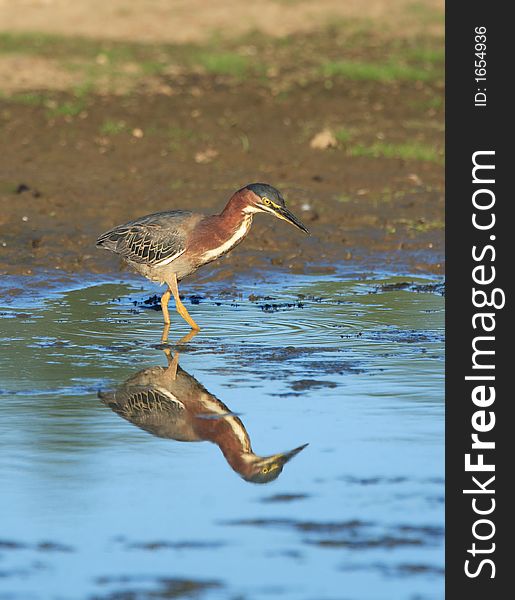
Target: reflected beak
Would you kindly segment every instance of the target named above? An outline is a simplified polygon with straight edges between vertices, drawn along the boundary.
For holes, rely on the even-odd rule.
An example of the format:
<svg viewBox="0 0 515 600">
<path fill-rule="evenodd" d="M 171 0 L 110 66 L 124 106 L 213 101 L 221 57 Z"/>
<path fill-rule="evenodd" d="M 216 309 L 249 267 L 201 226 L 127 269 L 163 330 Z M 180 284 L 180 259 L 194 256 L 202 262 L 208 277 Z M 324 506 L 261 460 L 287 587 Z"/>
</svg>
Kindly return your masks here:
<svg viewBox="0 0 515 600">
<path fill-rule="evenodd" d="M 284 207 L 279 208 L 274 210 L 274 214 L 279 218 L 288 222 L 309 235 L 310 233 L 306 227 L 294 214 Z"/>
<path fill-rule="evenodd" d="M 309 444 L 305 444 L 288 452 L 276 454 L 271 456 L 265 457 L 254 456 L 258 462 L 249 463 L 250 473 L 240 473 L 245 480 L 255 483 L 264 484 L 268 483 L 276 479 L 281 473 L 285 464 L 305 448 Z"/>
<path fill-rule="evenodd" d="M 277 454 L 272 457 L 274 461 L 278 462 L 281 466 L 285 464 L 310 444 L 307 443 L 294 449 L 288 452 L 282 453 Z"/>
</svg>

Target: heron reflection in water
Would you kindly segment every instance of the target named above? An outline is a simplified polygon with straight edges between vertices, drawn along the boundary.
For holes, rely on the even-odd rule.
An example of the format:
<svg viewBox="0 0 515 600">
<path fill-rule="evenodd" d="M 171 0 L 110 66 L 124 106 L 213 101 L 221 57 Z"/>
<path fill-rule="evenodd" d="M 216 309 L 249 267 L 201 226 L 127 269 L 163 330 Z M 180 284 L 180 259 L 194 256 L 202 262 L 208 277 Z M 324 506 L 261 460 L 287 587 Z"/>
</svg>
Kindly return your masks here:
<svg viewBox="0 0 515 600">
<path fill-rule="evenodd" d="M 169 364 L 165 367 L 157 366 L 140 371 L 111 392 L 100 392 L 99 396 L 103 403 L 119 415 L 140 428 L 156 436 L 185 442 L 200 441 L 209 441 L 218 445 L 231 468 L 247 481 L 255 483 L 267 483 L 276 479 L 283 470 L 284 465 L 309 444 L 305 444 L 290 451 L 263 457 L 253 453 L 249 436 L 241 420 L 225 405 L 178 365 L 178 352 L 173 355 L 167 347 L 164 351 Z"/>
</svg>

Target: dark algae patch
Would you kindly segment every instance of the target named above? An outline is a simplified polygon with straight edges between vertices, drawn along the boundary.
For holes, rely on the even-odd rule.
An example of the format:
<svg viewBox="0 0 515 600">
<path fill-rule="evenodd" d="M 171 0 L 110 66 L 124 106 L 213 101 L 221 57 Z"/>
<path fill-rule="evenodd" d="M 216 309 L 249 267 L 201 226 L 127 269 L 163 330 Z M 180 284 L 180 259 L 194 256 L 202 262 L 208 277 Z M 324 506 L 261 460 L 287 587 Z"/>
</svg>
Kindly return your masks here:
<svg viewBox="0 0 515 600">
<path fill-rule="evenodd" d="M 153 579 L 148 577 L 139 576 L 105 576 L 97 579 L 97 585 L 102 586 L 119 587 L 115 590 L 90 596 L 90 600 L 144 600 L 190 598 L 202 598 L 210 591 L 223 588 L 221 583 L 214 581 L 199 581 L 186 579 L 161 577 Z"/>
<path fill-rule="evenodd" d="M 359 550 L 364 550 L 378 548 L 389 548 L 432 545 L 439 544 L 444 534 L 442 527 L 422 526 L 418 527 L 403 525 L 385 527 L 377 523 L 354 520 L 342 522 L 297 521 L 290 519 L 251 519 L 229 522 L 231 526 L 268 528 L 275 529 L 291 529 L 298 533 L 303 544 L 320 546 L 327 548 L 349 548 Z"/>
</svg>

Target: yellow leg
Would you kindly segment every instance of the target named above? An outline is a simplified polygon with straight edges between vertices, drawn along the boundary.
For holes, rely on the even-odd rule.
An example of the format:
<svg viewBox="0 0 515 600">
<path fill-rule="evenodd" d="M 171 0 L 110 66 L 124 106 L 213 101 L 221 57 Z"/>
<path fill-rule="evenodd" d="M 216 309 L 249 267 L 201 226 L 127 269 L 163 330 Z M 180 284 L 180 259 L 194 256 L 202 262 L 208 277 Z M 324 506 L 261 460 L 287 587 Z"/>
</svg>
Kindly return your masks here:
<svg viewBox="0 0 515 600">
<path fill-rule="evenodd" d="M 171 291 L 169 287 L 164 293 L 161 298 L 161 306 L 163 314 L 164 323 L 166 324 L 170 324 L 170 320 L 168 308 L 168 305 L 171 294 Z"/>
<path fill-rule="evenodd" d="M 197 335 L 199 330 L 197 329 L 192 329 L 192 330 L 180 339 L 176 344 L 178 346 L 185 344 L 186 344 Z"/>
<path fill-rule="evenodd" d="M 176 309 L 180 316 L 189 324 L 191 328 L 196 330 L 200 330 L 200 328 L 191 317 L 188 312 L 186 308 L 180 300 L 176 275 L 175 277 L 175 273 L 171 282 L 169 282 L 169 286 L 170 290 L 174 297 L 176 305 Z"/>
<path fill-rule="evenodd" d="M 163 343 L 167 342 L 170 328 L 170 324 L 166 323 L 165 322 L 164 326 L 161 339 L 161 343 Z"/>
<path fill-rule="evenodd" d="M 177 352 L 172 356 L 169 348 L 164 348 L 164 352 L 167 357 L 168 363 L 168 367 L 167 369 L 171 376 L 172 380 L 176 380 L 179 357 L 179 353 Z"/>
<path fill-rule="evenodd" d="M 198 334 L 199 330 L 197 329 L 193 329 L 174 344 L 178 346 L 186 344 L 194 337 Z M 161 341 L 161 343 L 167 342 L 170 329 L 170 324 L 165 324 L 163 330 Z M 162 350 L 166 353 L 167 349 Z"/>
</svg>

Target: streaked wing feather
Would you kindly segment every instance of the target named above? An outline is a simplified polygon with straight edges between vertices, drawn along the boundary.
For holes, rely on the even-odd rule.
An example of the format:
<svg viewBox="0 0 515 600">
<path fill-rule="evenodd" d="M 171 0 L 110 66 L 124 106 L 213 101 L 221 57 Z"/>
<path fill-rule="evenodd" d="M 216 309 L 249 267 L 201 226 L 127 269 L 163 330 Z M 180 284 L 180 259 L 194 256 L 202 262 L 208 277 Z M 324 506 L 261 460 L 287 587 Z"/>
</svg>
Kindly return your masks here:
<svg viewBox="0 0 515 600">
<path fill-rule="evenodd" d="M 164 231 L 159 228 L 155 228 L 134 226 L 119 236 L 116 246 L 116 251 L 132 262 L 155 265 L 168 260 L 170 261 L 184 252 L 184 241 L 177 231 Z"/>
<path fill-rule="evenodd" d="M 184 404 L 175 396 L 165 388 L 158 386 L 133 386 L 127 387 L 122 386 L 113 392 L 105 393 L 100 394 L 102 401 L 112 409 L 119 414 L 126 417 L 133 415 L 146 413 L 173 412 L 185 410 Z"/>
<path fill-rule="evenodd" d="M 142 429 L 160 437 L 176 439 L 176 434 L 181 428 L 186 412 L 184 404 L 168 390 L 159 386 L 131 386 L 127 388 L 122 387 L 114 392 L 101 395 L 102 401 L 118 415 Z"/>
<path fill-rule="evenodd" d="M 182 254 L 185 250 L 185 236 L 180 226 L 182 220 L 192 214 L 186 211 L 175 211 L 167 213 L 157 213 L 117 227 L 105 233 L 98 238 L 97 244 L 121 255 L 126 259 L 135 263 L 157 266 L 161 264 L 167 264 Z"/>
</svg>

